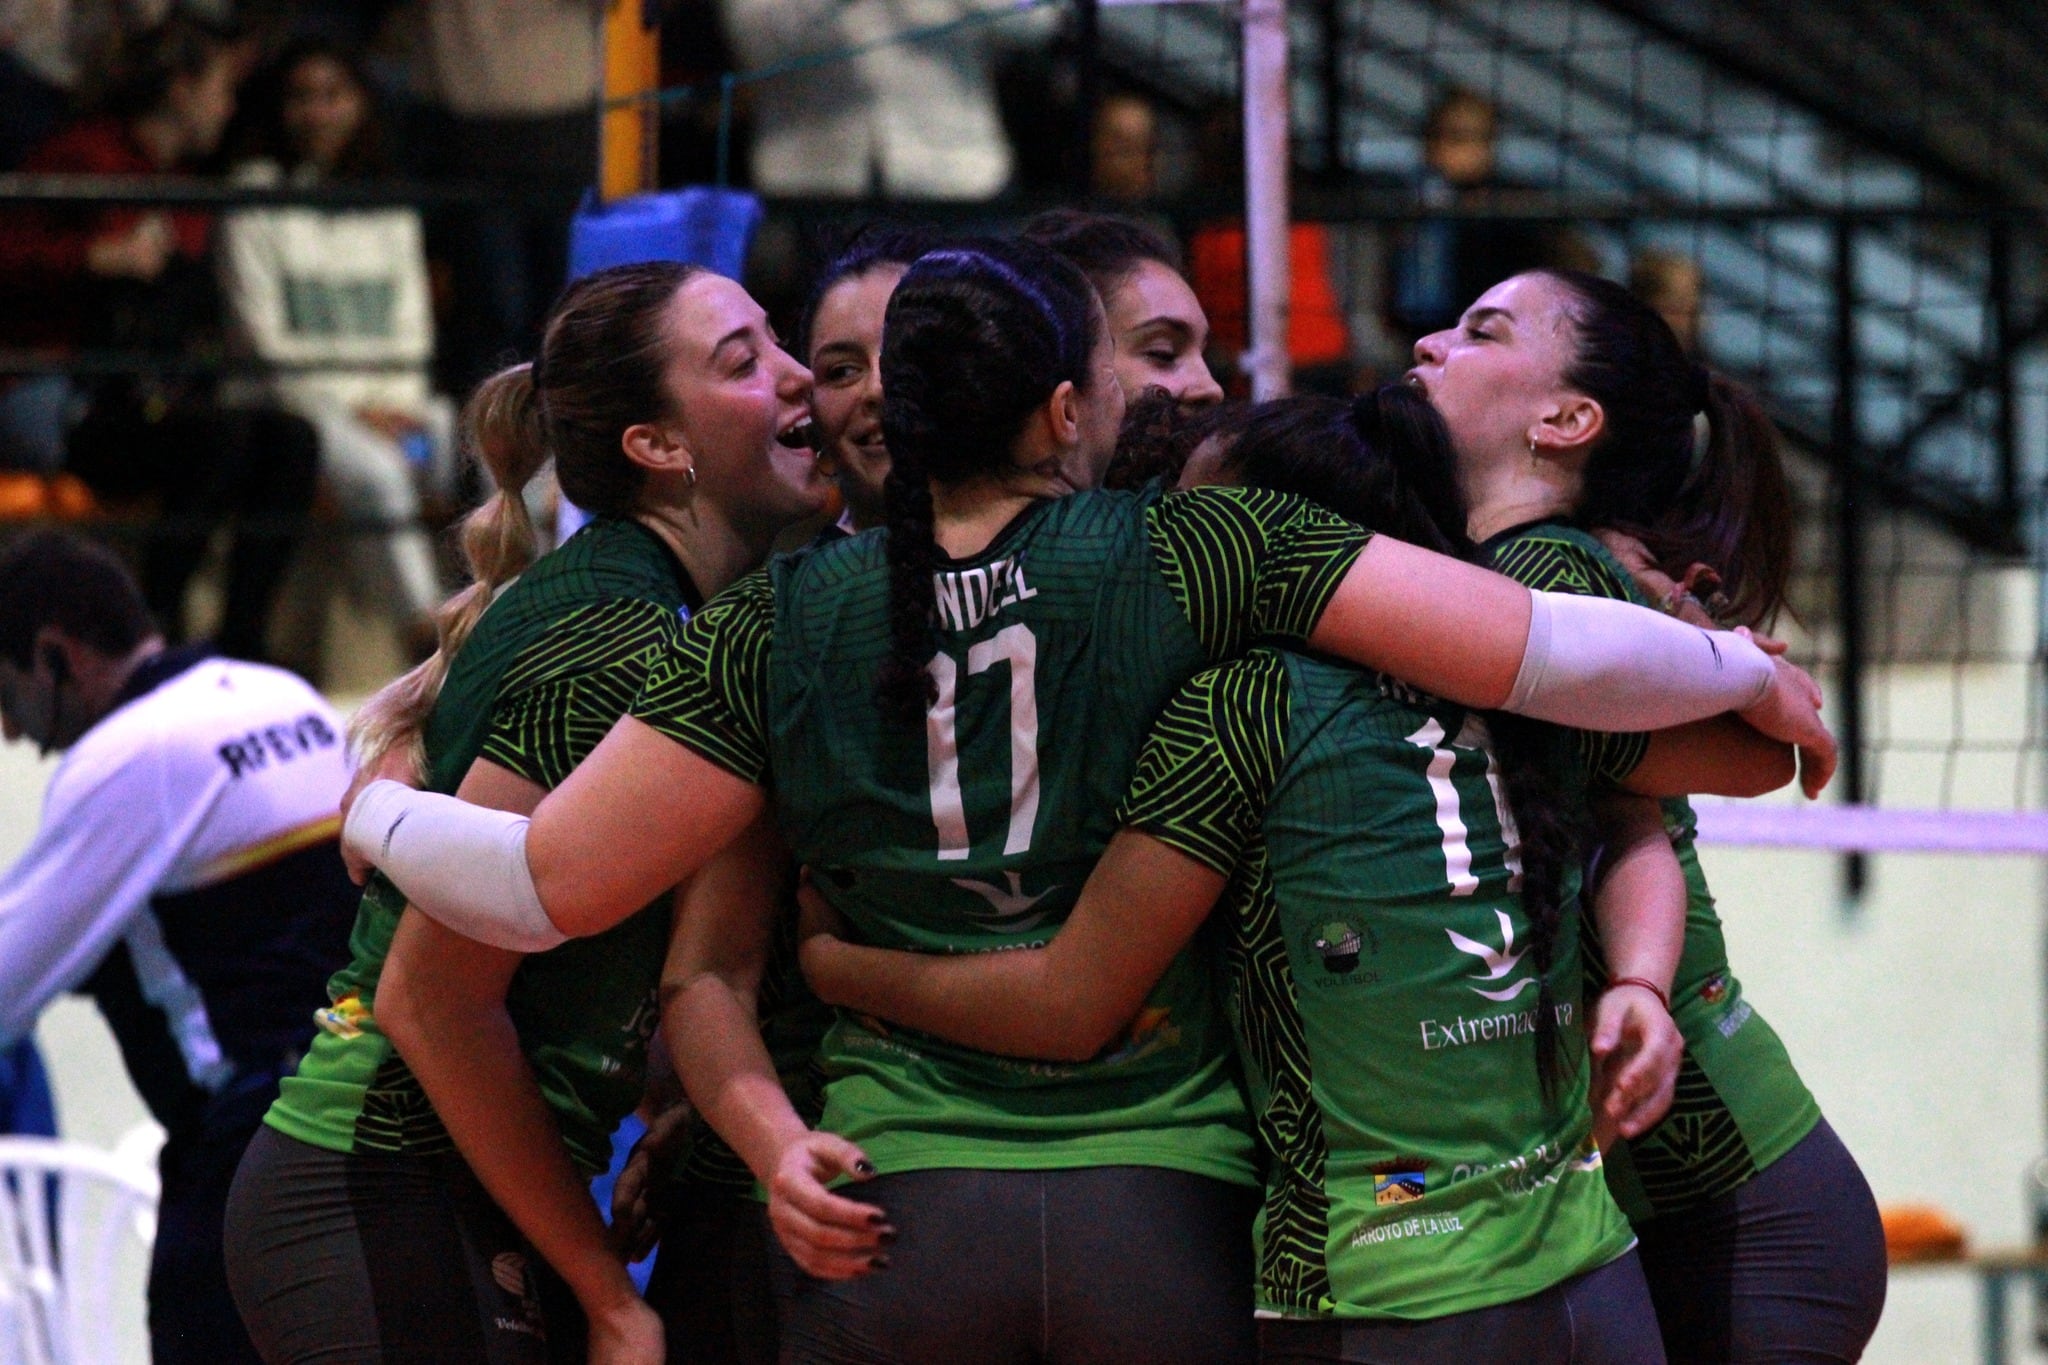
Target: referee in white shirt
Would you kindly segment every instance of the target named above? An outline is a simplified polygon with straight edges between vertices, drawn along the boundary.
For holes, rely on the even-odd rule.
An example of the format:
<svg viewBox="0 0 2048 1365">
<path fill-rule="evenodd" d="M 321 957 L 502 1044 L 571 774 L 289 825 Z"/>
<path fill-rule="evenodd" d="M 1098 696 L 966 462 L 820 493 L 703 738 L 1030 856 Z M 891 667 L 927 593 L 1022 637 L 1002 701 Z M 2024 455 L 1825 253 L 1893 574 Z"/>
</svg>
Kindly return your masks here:
<svg viewBox="0 0 2048 1365">
<path fill-rule="evenodd" d="M 221 1212 L 242 1149 L 310 1036 L 326 976 L 343 963 L 357 899 L 335 848 L 337 802 L 349 778 L 340 715 L 302 679 L 278 669 L 165 646 L 128 571 L 108 550 L 68 534 L 38 531 L 0 549 L 0 730 L 65 754 L 48 786 L 40 829 L 20 861 L 0 875 L 0 1048 L 28 1035 L 44 1005 L 67 989 L 91 994 L 114 1033 L 132 1082 L 169 1135 L 160 1160 L 162 1196 L 148 1293 L 154 1365 L 256 1362 L 226 1288 L 221 1251 Z"/>
</svg>

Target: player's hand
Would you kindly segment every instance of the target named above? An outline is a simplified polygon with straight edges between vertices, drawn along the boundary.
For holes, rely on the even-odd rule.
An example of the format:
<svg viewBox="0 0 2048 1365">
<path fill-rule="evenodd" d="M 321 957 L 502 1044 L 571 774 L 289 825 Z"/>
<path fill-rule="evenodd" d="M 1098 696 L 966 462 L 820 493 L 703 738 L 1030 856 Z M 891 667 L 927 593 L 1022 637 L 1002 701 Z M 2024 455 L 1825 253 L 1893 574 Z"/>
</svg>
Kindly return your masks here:
<svg viewBox="0 0 2048 1365">
<path fill-rule="evenodd" d="M 1590 1098 L 1594 1117 L 1594 1137 L 1603 1150 L 1617 1138 L 1639 1137 L 1663 1118 L 1673 1100 L 1677 1070 L 1683 1053 L 1683 1039 L 1662 1002 L 1649 990 L 1635 984 L 1611 986 L 1596 1002 L 1590 1044 L 1592 1077 Z"/>
<path fill-rule="evenodd" d="M 665 1339 L 661 1317 L 637 1294 L 623 1297 L 615 1306 L 596 1312 L 585 1310 L 589 1325 L 587 1365 L 665 1365 Z"/>
<path fill-rule="evenodd" d="M 417 767 L 412 746 L 395 746 L 356 770 L 341 799 L 339 813 L 344 825 L 355 802 L 365 788 L 376 780 L 391 780 L 416 789 L 424 785 L 424 776 Z M 353 854 L 344 843 L 343 856 L 350 876 L 357 885 L 363 885 L 374 868 L 371 863 Z"/>
<path fill-rule="evenodd" d="M 1781 658 L 1773 658 L 1775 673 L 1770 687 L 1758 702 L 1739 713 L 1743 720 L 1767 737 L 1796 746 L 1799 752 L 1801 786 L 1808 799 L 1816 798 L 1831 779 L 1839 756 L 1835 739 L 1820 718 L 1821 694 L 1819 687 L 1805 671 Z"/>
<path fill-rule="evenodd" d="M 648 1255 L 661 1233 L 654 1202 L 660 1181 L 670 1172 L 688 1136 L 691 1107 L 680 1100 L 653 1115 L 640 1139 L 635 1143 L 613 1187 L 609 1237 L 614 1250 L 629 1264 Z"/>
<path fill-rule="evenodd" d="M 889 1265 L 887 1249 L 896 1236 L 883 1211 L 872 1204 L 846 1198 L 827 1189 L 827 1182 L 844 1175 L 860 1182 L 874 1177 L 876 1169 L 857 1146 L 833 1134 L 811 1130 L 785 1147 L 767 1184 L 769 1220 L 783 1246 L 801 1269 L 817 1279 L 841 1280 L 854 1278 Z"/>
</svg>

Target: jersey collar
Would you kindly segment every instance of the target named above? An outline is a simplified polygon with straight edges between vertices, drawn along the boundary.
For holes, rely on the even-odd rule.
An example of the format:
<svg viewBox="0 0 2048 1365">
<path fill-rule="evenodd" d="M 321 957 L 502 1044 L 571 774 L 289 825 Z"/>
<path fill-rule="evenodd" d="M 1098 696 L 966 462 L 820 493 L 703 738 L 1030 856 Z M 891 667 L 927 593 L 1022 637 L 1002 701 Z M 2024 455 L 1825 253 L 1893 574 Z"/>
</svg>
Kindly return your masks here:
<svg viewBox="0 0 2048 1365">
<path fill-rule="evenodd" d="M 147 694 L 205 660 L 217 656 L 217 650 L 205 645 L 190 645 L 164 649 L 144 660 L 133 669 L 114 701 L 115 709 Z"/>
</svg>

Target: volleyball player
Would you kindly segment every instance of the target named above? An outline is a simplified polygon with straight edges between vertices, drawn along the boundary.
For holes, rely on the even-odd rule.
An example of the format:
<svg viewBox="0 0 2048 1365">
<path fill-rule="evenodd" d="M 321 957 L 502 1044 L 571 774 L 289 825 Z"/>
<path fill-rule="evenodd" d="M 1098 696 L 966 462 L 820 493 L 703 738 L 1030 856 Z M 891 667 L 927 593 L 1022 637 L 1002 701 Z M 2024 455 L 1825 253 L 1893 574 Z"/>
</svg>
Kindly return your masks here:
<svg viewBox="0 0 2048 1365">
<path fill-rule="evenodd" d="M 1576 273 L 1545 271 L 1514 276 L 1480 296 L 1456 328 L 1422 338 L 1410 376 L 1447 420 L 1472 529 L 1500 570 L 1538 589 L 1630 597 L 1630 577 L 1585 528 L 1619 528 L 1639 534 L 1671 579 L 1689 580 L 1694 563 L 1716 571 L 1725 619 L 1745 625 L 1767 624 L 1781 603 L 1790 563 L 1790 507 L 1772 426 L 1750 393 L 1687 359 L 1667 323 L 1618 284 Z M 1881 1230 L 1867 1183 L 1799 1078 L 1780 1039 L 1745 997 L 1729 965 L 1720 922 L 1696 853 L 1691 808 L 1674 800 L 1665 811 L 1692 892 L 1688 931 L 1671 1006 L 1688 1045 L 1673 1111 L 1658 1128 L 1610 1153 L 1608 1181 L 1636 1227 L 1671 1358 L 1680 1361 L 1856 1360 L 1875 1327 L 1886 1288 Z M 1735 768 L 1746 764 L 1743 732 L 1728 728 L 1715 741 Z"/>
<path fill-rule="evenodd" d="M 1262 1361 L 1643 1362 L 1661 1358 L 1655 1319 L 1626 1226 L 1598 1171 L 1578 970 L 1577 853 L 1586 777 L 1557 732 L 1438 703 L 1375 675 L 1290 651 L 1261 649 L 1195 678 L 1167 705 L 1139 761 L 1121 824 L 1073 914 L 1045 950 L 954 956 L 886 951 L 811 937 L 805 963 L 826 999 L 950 1039 L 1013 1055 L 1080 1059 L 1139 1040 L 1161 1025 L 1139 1006 L 1147 990 L 1216 907 L 1237 1046 L 1253 1096 L 1266 1180 L 1256 1244 Z M 1227 431 L 1232 478 L 1301 491 L 1355 522 L 1450 552 L 1469 551 L 1456 521 L 1440 531 L 1427 493 L 1400 466 L 1427 478 L 1443 428 L 1420 398 L 1390 388 L 1350 406 L 1322 398 L 1270 404 Z M 1667 888 L 1662 927 L 1642 923 L 1636 861 L 1670 854 L 1655 821 L 1615 856 L 1601 906 L 1618 978 L 1667 973 L 1683 923 L 1683 886 Z M 1643 1001 L 1641 979 L 1611 988 Z"/>
<path fill-rule="evenodd" d="M 682 915 L 662 977 L 663 1036 L 701 1040 L 674 1058 L 696 1100 L 682 1133 L 682 1164 L 661 1194 L 661 1245 L 647 1282 L 647 1300 L 662 1315 L 672 1359 L 773 1365 L 780 1352 L 764 1209 L 754 1198 L 757 1178 L 777 1219 L 802 1216 L 789 1207 L 790 1177 L 777 1173 L 788 1138 L 816 1121 L 819 1106 L 813 1062 L 831 1015 L 805 986 L 795 960 L 794 866 L 764 830 L 760 848 L 734 854 L 703 873 L 678 909 Z M 819 273 L 796 342 L 814 376 L 811 410 L 820 465 L 837 475 L 845 511 L 829 537 L 880 525 L 889 456 L 880 431 L 880 360 L 885 304 L 907 267 L 937 239 L 922 229 L 879 224 L 859 232 Z M 748 1116 L 733 1117 L 725 1098 L 735 1077 L 763 1085 Z M 823 1197 L 808 1169 L 816 1151 L 797 1151 L 803 1196 Z M 737 1153 L 709 1120 L 714 1118 L 736 1132 L 764 1135 Z M 846 1165 L 864 1159 L 856 1150 L 825 1147 Z"/>
<path fill-rule="evenodd" d="M 1205 362 L 1210 326 L 1201 304 L 1183 276 L 1178 252 L 1153 229 L 1128 219 L 1070 209 L 1053 209 L 1035 216 L 1021 229 L 1022 238 L 1060 254 L 1082 270 L 1101 298 L 1114 349 L 1114 372 L 1128 404 L 1150 390 L 1163 393 L 1179 404 L 1205 406 L 1221 402 L 1224 393 Z"/>
<path fill-rule="evenodd" d="M 888 535 L 856 538 L 778 561 L 693 620 L 634 713 L 528 820 L 379 782 L 362 793 L 348 821 L 351 856 L 383 865 L 417 903 L 475 936 L 532 948 L 594 930 L 701 864 L 765 808 L 772 775 L 778 822 L 837 909 L 883 937 L 972 949 L 1029 941 L 1057 926 L 1104 841 L 1148 719 L 1184 679 L 1258 635 L 1291 638 L 1390 669 L 1454 698 L 1512 705 L 1563 722 L 1668 724 L 1754 700 L 1748 715 L 1813 744 L 1822 777 L 1831 743 L 1817 727 L 1810 684 L 1731 634 L 1709 639 L 1623 606 L 1536 597 L 1494 575 L 1358 531 L 1294 499 L 1242 490 L 1083 496 L 1107 460 L 1122 404 L 1100 307 L 1078 271 L 1026 244 L 989 242 L 930 252 L 906 274 L 890 304 L 884 355 L 884 427 L 893 461 Z M 1059 1358 L 1088 1344 L 1117 1358 L 1198 1360 L 1238 1354 L 1249 1307 L 1243 1239 L 1226 1236 L 1251 1178 L 1248 1136 L 1199 970 L 1189 964 L 1160 987 L 1174 1026 L 1130 1053 L 1051 1073 L 877 1033 L 843 1017 L 827 1041 L 826 1126 L 858 1142 L 894 1185 L 883 1207 L 901 1230 L 892 1274 L 806 1284 L 786 1346 L 799 1359 L 832 1358 L 872 1331 L 877 1353 L 926 1358 L 1007 1350 Z M 870 1266 L 875 1243 L 835 1234 L 806 1268 L 831 1272 L 835 1255 Z M 958 1237 L 987 1254 L 964 1277 Z M 902 1274 L 913 1247 L 927 1273 Z"/>
<path fill-rule="evenodd" d="M 821 457 L 836 470 L 846 507 L 840 525 L 851 533 L 883 524 L 883 486 L 890 462 L 881 429 L 880 361 L 884 314 L 890 296 L 907 267 L 938 241 L 934 234 L 919 228 L 877 225 L 859 232 L 825 268 L 815 282 L 798 341 L 814 377 L 813 413 Z"/>
<path fill-rule="evenodd" d="M 586 1182 L 607 1165 L 611 1130 L 638 1103 L 656 979 L 670 927 L 669 899 L 654 889 L 609 933 L 528 958 L 468 942 L 405 910 L 402 893 L 378 877 L 362 899 L 350 965 L 332 979 L 320 1035 L 245 1159 L 230 1207 L 229 1257 L 237 1299 L 267 1361 L 535 1361 L 579 1355 L 578 1304 L 588 1316 L 591 1361 L 658 1360 L 661 1329 L 605 1243 Z M 514 809 L 528 808 L 572 769 L 642 686 L 654 643 L 711 591 L 761 561 L 780 528 L 823 505 L 825 491 L 807 440 L 809 373 L 775 344 L 761 311 L 735 283 L 691 267 L 662 263 L 603 270 L 573 285 L 551 314 L 538 360 L 489 379 L 469 404 L 469 430 L 499 489 L 464 529 L 478 581 L 442 610 L 442 652 L 373 703 L 359 724 L 364 756 L 419 744 L 429 788 Z M 538 563 L 522 489 L 551 456 L 565 492 L 596 519 Z"/>
</svg>

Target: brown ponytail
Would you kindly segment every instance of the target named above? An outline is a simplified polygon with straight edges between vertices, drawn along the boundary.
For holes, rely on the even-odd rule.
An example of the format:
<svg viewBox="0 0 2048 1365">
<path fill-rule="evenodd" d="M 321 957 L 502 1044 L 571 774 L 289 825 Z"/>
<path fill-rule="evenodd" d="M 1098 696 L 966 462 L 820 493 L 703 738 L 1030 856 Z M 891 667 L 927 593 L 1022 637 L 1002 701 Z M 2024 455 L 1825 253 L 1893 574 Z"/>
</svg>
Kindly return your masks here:
<svg viewBox="0 0 2048 1365">
<path fill-rule="evenodd" d="M 523 493 L 548 460 L 548 449 L 529 363 L 502 370 L 479 384 L 462 412 L 461 430 L 465 447 L 489 474 L 496 491 L 462 521 L 459 536 L 472 582 L 450 598 L 435 613 L 438 647 L 432 656 L 382 689 L 359 710 L 349 726 L 349 743 L 359 766 L 372 766 L 394 750 L 406 753 L 416 780 L 426 780 L 423 732 L 453 659 L 499 590 L 533 563 L 539 552 L 539 539 Z"/>
<path fill-rule="evenodd" d="M 1664 572 L 1681 582 L 1694 564 L 1708 565 L 1719 579 L 1719 590 L 1710 601 L 1714 616 L 1728 624 L 1767 627 L 1782 607 L 1793 558 L 1792 499 L 1783 466 L 1778 432 L 1753 391 L 1715 372 L 1709 378 L 1706 406 L 1707 442 L 1697 466 L 1668 514 L 1653 525 L 1634 529 Z"/>
<path fill-rule="evenodd" d="M 1711 609 L 1728 625 L 1766 626 L 1782 606 L 1791 564 L 1793 512 L 1776 430 L 1754 395 L 1732 379 L 1705 370 L 1686 354 L 1665 320 L 1638 297 L 1612 281 L 1571 271 L 1539 271 L 1565 290 L 1576 352 L 1564 370 L 1565 382 L 1601 403 L 1607 430 L 1588 458 L 1578 517 L 1589 526 L 1624 531 L 1640 539 L 1673 580 L 1690 581 L 1696 564 L 1711 570 L 1722 587 Z M 1703 412 L 1707 423 L 1706 445 L 1697 449 L 1695 422 Z"/>
</svg>

